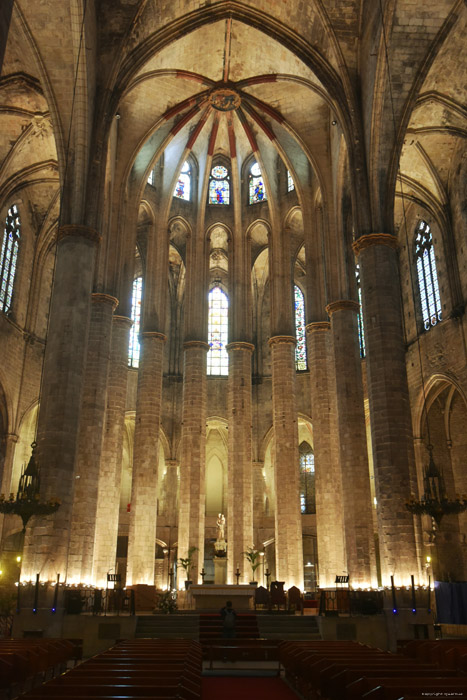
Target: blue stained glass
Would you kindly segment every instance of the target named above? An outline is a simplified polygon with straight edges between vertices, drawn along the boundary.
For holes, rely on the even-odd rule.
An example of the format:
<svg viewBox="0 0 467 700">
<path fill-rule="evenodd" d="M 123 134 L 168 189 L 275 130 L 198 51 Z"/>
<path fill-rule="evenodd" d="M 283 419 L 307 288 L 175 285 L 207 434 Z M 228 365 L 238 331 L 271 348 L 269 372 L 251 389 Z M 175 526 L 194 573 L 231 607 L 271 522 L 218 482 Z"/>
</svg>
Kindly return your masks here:
<svg viewBox="0 0 467 700">
<path fill-rule="evenodd" d="M 249 204 L 259 203 L 267 200 L 263 179 L 261 175 L 261 171 L 258 163 L 256 162 L 250 167 L 249 184 Z"/>
<path fill-rule="evenodd" d="M 185 161 L 182 167 L 174 193 L 174 197 L 176 197 L 188 201 L 190 200 L 191 190 L 191 169 L 188 161 Z"/>
<path fill-rule="evenodd" d="M 442 311 L 439 288 L 434 248 L 430 226 L 424 221 L 420 221 L 415 232 L 415 244 L 414 246 L 422 316 L 425 330 L 428 330 L 442 320 Z"/>
<path fill-rule="evenodd" d="M 142 289 L 142 277 L 138 277 L 133 281 L 131 319 L 134 322 L 130 331 L 129 348 L 128 365 L 135 368 L 139 367 L 140 351 L 140 345 L 139 338 L 141 323 Z"/>
<path fill-rule="evenodd" d="M 226 347 L 228 343 L 228 298 L 221 288 L 216 285 L 209 293 L 208 302 L 209 306 L 208 321 L 208 339 L 209 349 L 207 357 L 207 371 L 209 375 L 228 375 L 228 355 Z"/>
<path fill-rule="evenodd" d="M 290 171 L 287 170 L 287 191 L 289 192 L 294 190 L 295 188 L 294 182 L 291 174 Z"/>
<path fill-rule="evenodd" d="M 20 219 L 17 207 L 14 204 L 8 211 L 5 224 L 0 260 L 0 278 L 1 282 L 0 291 L 0 310 L 6 313 L 11 307 L 16 270 L 16 266 L 20 235 Z"/>
<path fill-rule="evenodd" d="M 209 184 L 209 204 L 229 204 L 229 198 L 230 192 L 229 185 L 228 181 L 224 180 L 218 180 L 212 179 Z"/>
<path fill-rule="evenodd" d="M 294 289 L 295 315 L 296 346 L 295 351 L 295 360 L 296 370 L 302 371 L 307 369 L 306 337 L 305 328 L 305 309 L 304 296 L 300 288 L 295 284 Z"/>
</svg>

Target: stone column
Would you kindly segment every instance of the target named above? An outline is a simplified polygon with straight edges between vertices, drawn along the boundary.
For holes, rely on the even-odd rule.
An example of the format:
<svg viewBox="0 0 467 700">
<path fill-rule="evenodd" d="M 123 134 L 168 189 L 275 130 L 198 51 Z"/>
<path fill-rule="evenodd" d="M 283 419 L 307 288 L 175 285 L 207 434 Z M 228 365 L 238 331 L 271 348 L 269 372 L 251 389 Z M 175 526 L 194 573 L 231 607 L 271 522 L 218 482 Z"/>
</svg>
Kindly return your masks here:
<svg viewBox="0 0 467 700">
<path fill-rule="evenodd" d="M 165 509 L 164 514 L 167 518 L 167 522 L 170 527 L 176 526 L 177 522 L 178 490 L 179 490 L 178 461 L 171 459 L 166 459 L 165 462 L 166 472 L 164 481 L 165 503 Z"/>
<path fill-rule="evenodd" d="M 315 322 L 307 325 L 308 362 L 310 370 L 310 383 L 313 426 L 315 464 L 316 508 L 317 543 L 319 567 L 319 583 L 321 588 L 334 587 L 336 575 L 342 575 L 347 569 L 345 550 L 345 538 L 343 516 L 342 476 L 339 467 L 339 433 L 337 427 L 337 414 L 335 389 L 336 385 L 333 367 L 331 327 L 329 322 Z"/>
<path fill-rule="evenodd" d="M 253 524 L 254 534 L 258 531 L 263 516 L 265 511 L 264 505 L 265 497 L 265 481 L 263 473 L 264 463 L 263 461 L 252 461 L 252 468 L 253 490 Z M 254 543 L 259 545 L 259 543 L 256 539 Z"/>
<path fill-rule="evenodd" d="M 11 487 L 12 473 L 15 449 L 19 436 L 14 433 L 9 433 L 5 435 L 6 445 L 4 463 L 1 483 L 0 486 L 0 493 L 4 495 L 6 500 L 8 499 L 11 491 Z M 0 513 L 0 542 L 1 540 L 1 536 L 3 532 L 4 515 Z"/>
<path fill-rule="evenodd" d="M 191 340 L 184 343 L 184 373 L 181 442 L 180 488 L 178 538 L 178 558 L 186 558 L 189 548 L 193 546 L 199 548 L 194 557 L 195 565 L 190 573 L 194 583 L 200 582 L 199 573 L 203 567 L 204 557 L 205 490 L 206 409 L 206 354 L 209 347 L 204 341 Z M 184 571 L 179 569 L 179 586 L 184 580 Z"/>
<path fill-rule="evenodd" d="M 163 333 L 155 332 L 142 332 L 141 339 L 141 358 L 138 377 L 132 485 L 131 507 L 127 570 L 127 585 L 145 584 L 154 586 L 154 566 L 156 538 L 159 438 L 161 415 L 161 403 L 164 349 L 166 337 Z"/>
<path fill-rule="evenodd" d="M 275 458 L 274 462 L 276 494 L 275 531 L 276 559 L 276 575 L 278 580 L 285 581 L 285 587 L 296 586 L 303 589 L 303 557 L 299 488 L 299 460 L 295 376 L 295 338 L 291 336 L 281 335 L 270 338 L 272 369 L 272 393 Z"/>
<path fill-rule="evenodd" d="M 358 321 L 359 303 L 349 300 L 341 300 L 329 304 L 326 309 L 331 319 L 331 326 L 334 366 L 336 379 L 337 426 L 340 446 L 340 461 L 342 484 L 344 525 L 347 561 L 347 568 L 352 585 L 368 586 L 377 584 L 375 566 L 369 467 L 368 461 L 361 367 L 358 334 Z"/>
<path fill-rule="evenodd" d="M 68 583 L 91 582 L 97 503 L 97 497 L 105 418 L 113 312 L 118 302 L 116 298 L 106 294 L 93 293 L 89 334 L 77 455 L 77 471 L 75 481 L 75 492 L 69 550 Z"/>
<path fill-rule="evenodd" d="M 227 579 L 229 585 L 236 582 L 234 575 L 237 563 L 242 562 L 240 569 L 243 573 L 239 583 L 248 583 L 252 578 L 243 553 L 254 544 L 253 533 L 252 447 L 252 404 L 251 357 L 255 346 L 245 342 L 232 342 L 227 347 L 229 356 L 228 397 L 228 419 L 229 423 L 228 438 L 228 511 L 227 522 L 228 556 Z"/>
<path fill-rule="evenodd" d="M 383 585 L 388 585 L 392 573 L 398 585 L 410 583 L 410 574 L 419 575 L 413 517 L 404 506 L 410 492 L 411 475 L 414 469 L 414 459 L 412 425 L 405 359 L 405 348 L 402 321 L 401 298 L 396 237 L 389 234 L 370 234 L 361 237 L 354 243 L 354 250 L 359 259 L 367 357 L 366 361 L 378 516 L 380 550 Z"/>
<path fill-rule="evenodd" d="M 59 228 L 49 327 L 45 352 L 37 440 L 37 460 L 41 470 L 41 497 L 44 501 L 56 496 L 62 503 L 54 515 L 32 520 L 26 537 L 21 578 L 32 579 L 39 573 L 41 580 L 55 580 L 58 572 L 65 581 L 67 573 L 68 553 L 75 482 L 75 461 L 77 450 L 85 364 L 96 251 L 100 238 L 96 231 L 88 227 L 76 225 L 66 225 Z"/>
<path fill-rule="evenodd" d="M 129 333 L 132 323 L 129 317 L 114 315 L 113 320 L 111 349 L 108 378 L 107 405 L 100 471 L 98 484 L 97 505 L 92 575 L 93 584 L 105 587 L 108 572 L 115 573 L 115 565 L 118 530 L 120 497 L 123 439 L 125 415 L 128 368 Z"/>
</svg>

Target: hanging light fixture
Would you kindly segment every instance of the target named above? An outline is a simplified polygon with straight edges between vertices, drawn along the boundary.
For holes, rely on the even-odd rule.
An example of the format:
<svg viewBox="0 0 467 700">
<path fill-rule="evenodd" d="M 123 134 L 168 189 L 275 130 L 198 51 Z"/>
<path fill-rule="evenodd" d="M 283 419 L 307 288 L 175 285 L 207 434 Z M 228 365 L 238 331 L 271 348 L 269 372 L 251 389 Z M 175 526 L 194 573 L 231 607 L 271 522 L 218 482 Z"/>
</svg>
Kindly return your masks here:
<svg viewBox="0 0 467 700">
<path fill-rule="evenodd" d="M 429 462 L 424 473 L 424 492 L 422 497 L 418 502 L 413 495 L 410 500 L 406 505 L 407 509 L 412 513 L 416 515 L 428 515 L 433 518 L 439 528 L 442 519 L 444 515 L 463 513 L 467 508 L 467 502 L 464 498 L 452 500 L 448 498 L 442 474 L 436 465 L 433 456 L 433 447 L 430 443 L 427 448 L 429 453 Z"/>
<path fill-rule="evenodd" d="M 39 466 L 36 461 L 35 450 L 37 443 L 33 441 L 32 446 L 32 453 L 27 468 L 23 469 L 16 496 L 12 493 L 7 501 L 3 493 L 0 496 L 0 513 L 8 515 L 17 515 L 21 517 L 23 524 L 23 534 L 25 533 L 27 524 L 31 517 L 39 515 L 42 516 L 54 513 L 60 507 L 60 501 L 53 498 L 46 502 L 40 500 L 40 471 Z"/>
</svg>

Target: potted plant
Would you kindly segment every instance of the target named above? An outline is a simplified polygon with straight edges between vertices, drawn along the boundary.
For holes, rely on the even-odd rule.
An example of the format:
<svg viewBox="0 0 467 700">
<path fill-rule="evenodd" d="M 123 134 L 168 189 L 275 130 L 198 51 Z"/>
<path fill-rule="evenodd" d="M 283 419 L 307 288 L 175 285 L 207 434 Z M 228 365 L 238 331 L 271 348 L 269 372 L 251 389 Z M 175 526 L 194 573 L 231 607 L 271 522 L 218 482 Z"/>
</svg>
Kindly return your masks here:
<svg viewBox="0 0 467 700">
<path fill-rule="evenodd" d="M 176 591 L 172 590 L 168 590 L 161 594 L 159 598 L 157 606 L 158 610 L 166 614 L 173 614 L 177 609 L 177 597 Z M 158 611 L 154 611 L 155 613 Z"/>
<path fill-rule="evenodd" d="M 254 546 L 249 546 L 247 551 L 243 552 L 246 559 L 249 563 L 252 571 L 252 581 L 249 583 L 256 585 L 255 577 L 255 573 L 256 569 L 260 566 L 260 553 L 256 550 Z"/>
<path fill-rule="evenodd" d="M 178 561 L 181 567 L 185 570 L 186 576 L 185 584 L 185 588 L 188 589 L 190 584 L 192 583 L 190 576 L 191 569 L 194 563 L 193 560 L 193 556 L 194 552 L 198 551 L 198 548 L 192 545 L 188 550 L 186 558 L 179 558 Z"/>
</svg>

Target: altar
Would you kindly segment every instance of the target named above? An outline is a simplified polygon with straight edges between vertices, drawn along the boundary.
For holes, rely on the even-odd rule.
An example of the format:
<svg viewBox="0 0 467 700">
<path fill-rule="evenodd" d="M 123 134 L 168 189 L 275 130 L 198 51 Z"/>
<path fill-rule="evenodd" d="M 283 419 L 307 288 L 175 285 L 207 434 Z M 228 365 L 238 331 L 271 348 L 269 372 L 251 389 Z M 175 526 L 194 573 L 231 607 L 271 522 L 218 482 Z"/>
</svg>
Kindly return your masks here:
<svg viewBox="0 0 467 700">
<path fill-rule="evenodd" d="M 189 588 L 189 595 L 193 598 L 195 610 L 220 610 L 229 599 L 232 603 L 233 607 L 237 611 L 253 609 L 256 586 L 250 585 L 203 584 L 205 585 L 192 584 Z"/>
</svg>

